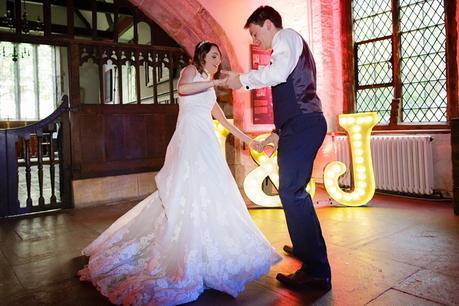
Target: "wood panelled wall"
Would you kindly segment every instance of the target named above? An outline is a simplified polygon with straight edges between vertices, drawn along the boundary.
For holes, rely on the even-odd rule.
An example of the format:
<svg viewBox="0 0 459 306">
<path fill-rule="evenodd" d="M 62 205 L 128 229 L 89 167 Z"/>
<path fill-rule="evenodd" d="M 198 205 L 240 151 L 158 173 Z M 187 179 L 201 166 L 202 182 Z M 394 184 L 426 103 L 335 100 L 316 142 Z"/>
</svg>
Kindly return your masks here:
<svg viewBox="0 0 459 306">
<path fill-rule="evenodd" d="M 175 129 L 178 112 L 178 105 L 82 105 L 79 111 L 71 114 L 73 146 L 73 173 L 74 179 L 79 179 L 159 170 L 163 164 L 166 149 Z"/>
<path fill-rule="evenodd" d="M 69 116 L 70 128 L 65 131 L 64 141 L 70 145 L 63 148 L 66 158 L 71 156 L 71 164 L 65 178 L 66 182 L 81 179 L 153 171 L 159 170 L 163 165 L 166 149 L 174 131 L 178 114 L 178 104 L 130 104 L 124 105 L 116 104 L 104 104 L 103 79 L 102 65 L 106 63 L 102 55 L 95 61 L 99 66 L 100 104 L 85 105 L 80 96 L 80 81 L 81 49 L 88 46 L 96 51 L 111 50 L 133 50 L 135 57 L 134 63 L 137 69 L 146 62 L 152 65 L 157 64 L 147 59 L 140 60 L 140 54 L 167 54 L 170 71 L 183 67 L 188 61 L 184 50 L 163 29 L 127 0 L 115 0 L 109 3 L 94 0 L 68 1 L 57 0 L 37 1 L 28 1 L 43 5 L 43 24 L 32 29 L 34 33 L 27 32 L 21 18 L 16 18 L 22 14 L 21 7 L 24 3 L 20 0 L 7 2 L 13 13 L 8 16 L 0 16 L 0 22 L 3 26 L 0 36 L 0 41 L 64 46 L 68 48 L 69 103 L 70 109 Z M 54 24 L 51 8 L 57 5 L 67 10 L 67 26 Z M 151 37 L 148 44 L 140 44 L 137 26 L 141 21 L 149 24 Z M 85 26 L 77 25 L 74 19 L 76 15 L 82 20 L 80 10 L 91 11 L 91 22 L 87 21 Z M 128 29 L 130 21 L 133 27 L 133 39 L 126 43 L 120 43 L 119 36 Z M 110 29 L 101 31 L 97 26 L 98 17 L 110 19 L 113 24 Z M 10 30 L 5 30 L 4 24 L 13 17 L 14 25 Z M 170 102 L 174 103 L 172 88 L 174 83 L 170 78 Z M 139 73 L 136 72 L 136 88 L 139 88 Z M 140 95 L 138 90 L 136 103 L 140 103 Z M 120 20 L 119 16 L 124 16 L 124 20 Z M 121 96 L 122 90 L 116 91 Z M 64 191 L 69 196 L 71 191 Z M 70 199 L 66 203 L 71 206 Z"/>
<path fill-rule="evenodd" d="M 76 42 L 70 44 L 69 61 L 69 74 L 71 81 L 69 85 L 71 99 L 70 104 L 71 112 L 70 116 L 72 144 L 72 169 L 73 179 L 82 179 L 154 171 L 159 170 L 163 165 L 167 146 L 174 131 L 178 114 L 178 104 L 83 104 L 80 96 L 79 71 L 81 62 L 80 57 L 82 45 Z M 161 47 L 177 54 L 184 51 L 177 48 L 169 48 Z M 141 50 L 156 50 L 156 47 L 146 47 L 136 46 Z M 173 68 L 181 64 L 177 61 L 172 61 Z M 101 46 L 102 42 L 91 42 L 95 46 Z"/>
</svg>

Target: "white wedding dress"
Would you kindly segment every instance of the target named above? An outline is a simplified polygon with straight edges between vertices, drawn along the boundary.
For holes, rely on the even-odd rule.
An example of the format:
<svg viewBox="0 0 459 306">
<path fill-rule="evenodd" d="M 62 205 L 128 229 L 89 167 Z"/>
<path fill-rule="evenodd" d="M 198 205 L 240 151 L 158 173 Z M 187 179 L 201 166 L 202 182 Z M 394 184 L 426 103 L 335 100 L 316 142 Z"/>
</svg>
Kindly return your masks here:
<svg viewBox="0 0 459 306">
<path fill-rule="evenodd" d="M 204 92 L 179 98 L 179 114 L 175 132 L 168 146 L 164 166 L 156 176 L 157 190 L 117 220 L 93 242 L 82 251 L 84 255 L 90 256 L 88 265 L 79 271 L 80 279 L 91 281 L 112 303 L 130 305 L 175 305 L 196 300 L 204 289 L 211 288 L 227 293 L 235 297 L 244 290 L 245 283 L 256 279 L 268 272 L 271 266 L 282 259 L 252 221 L 218 144 L 211 115 L 211 110 L 216 100 L 215 90 L 211 88 Z M 205 80 L 198 72 L 194 80 Z"/>
</svg>

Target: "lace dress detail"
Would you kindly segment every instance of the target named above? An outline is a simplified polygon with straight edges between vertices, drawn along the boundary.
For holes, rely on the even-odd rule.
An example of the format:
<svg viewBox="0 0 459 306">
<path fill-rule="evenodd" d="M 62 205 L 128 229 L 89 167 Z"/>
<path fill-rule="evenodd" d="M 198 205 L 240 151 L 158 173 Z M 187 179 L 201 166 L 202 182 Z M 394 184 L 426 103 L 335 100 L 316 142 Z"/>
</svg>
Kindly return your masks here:
<svg viewBox="0 0 459 306">
<path fill-rule="evenodd" d="M 268 272 L 271 266 L 282 259 L 252 221 L 232 175 L 220 150 L 212 121 L 211 110 L 216 100 L 215 90 L 211 88 L 201 93 L 179 98 L 179 114 L 175 132 L 168 146 L 164 165 L 155 178 L 158 190 L 146 198 L 117 220 L 95 240 L 81 252 L 90 257 L 88 265 L 79 271 L 80 279 L 90 281 L 114 304 L 135 305 L 175 305 L 195 301 L 205 289 L 212 288 L 229 294 L 235 297 L 244 290 L 245 284 Z M 198 72 L 194 80 L 205 80 Z"/>
</svg>

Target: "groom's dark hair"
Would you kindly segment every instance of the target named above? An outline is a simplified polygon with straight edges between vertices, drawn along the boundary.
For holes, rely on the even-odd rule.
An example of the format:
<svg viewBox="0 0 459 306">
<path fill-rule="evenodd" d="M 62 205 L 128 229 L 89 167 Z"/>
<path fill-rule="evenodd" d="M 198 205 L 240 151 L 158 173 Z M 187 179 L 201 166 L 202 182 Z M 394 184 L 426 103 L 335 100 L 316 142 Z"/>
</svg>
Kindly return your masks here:
<svg viewBox="0 0 459 306">
<path fill-rule="evenodd" d="M 277 28 L 282 28 L 282 18 L 281 16 L 276 10 L 269 6 L 260 6 L 253 12 L 247 20 L 245 26 L 244 24 L 244 29 L 245 29 L 249 28 L 250 24 L 254 24 L 258 25 L 262 27 L 265 21 L 269 19 Z"/>
</svg>

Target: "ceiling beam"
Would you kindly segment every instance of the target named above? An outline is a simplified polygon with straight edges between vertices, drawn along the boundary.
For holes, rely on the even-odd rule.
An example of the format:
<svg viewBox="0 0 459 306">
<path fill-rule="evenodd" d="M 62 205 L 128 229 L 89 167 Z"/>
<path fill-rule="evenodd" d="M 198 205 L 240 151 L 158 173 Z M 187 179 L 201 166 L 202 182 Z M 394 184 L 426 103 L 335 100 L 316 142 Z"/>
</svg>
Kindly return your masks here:
<svg viewBox="0 0 459 306">
<path fill-rule="evenodd" d="M 114 9 L 114 4 L 112 3 L 101 2 L 97 2 L 97 11 L 104 13 L 113 13 Z M 78 0 L 73 2 L 76 9 L 80 9 L 85 10 L 92 11 L 92 0 Z M 50 0 L 51 5 L 61 6 L 67 8 L 67 0 Z M 132 12 L 129 8 L 120 6 L 119 11 L 120 14 L 132 14 Z M 42 4 L 44 0 L 27 0 L 26 3 L 33 3 Z"/>
</svg>

